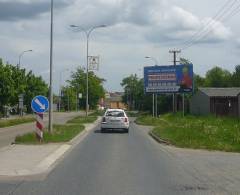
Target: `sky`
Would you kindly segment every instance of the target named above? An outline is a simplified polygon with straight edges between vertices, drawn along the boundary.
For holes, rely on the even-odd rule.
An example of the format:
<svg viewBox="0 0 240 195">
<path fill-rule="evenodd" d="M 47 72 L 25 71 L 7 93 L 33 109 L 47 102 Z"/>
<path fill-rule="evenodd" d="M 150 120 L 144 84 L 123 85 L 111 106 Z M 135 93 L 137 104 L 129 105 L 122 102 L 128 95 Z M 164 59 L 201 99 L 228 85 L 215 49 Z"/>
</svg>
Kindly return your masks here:
<svg viewBox="0 0 240 195">
<path fill-rule="evenodd" d="M 100 56 L 100 70 L 95 72 L 98 76 L 106 79 L 104 86 L 107 91 L 122 91 L 121 82 L 123 78 L 133 74 L 143 77 L 143 66 L 155 65 L 154 60 L 144 58 L 150 56 L 156 59 L 159 65 L 172 65 L 173 56 L 168 51 L 172 49 L 181 49 L 181 53 L 177 56 L 190 60 L 194 65 L 194 73 L 204 76 L 208 70 L 217 65 L 232 72 L 236 64 L 240 64 L 240 27 L 239 22 L 240 0 L 204 0 L 198 1 L 178 0 L 65 0 L 54 0 L 54 56 L 53 60 L 54 92 L 58 92 L 60 85 L 66 85 L 65 80 L 69 79 L 71 74 L 79 66 L 86 67 L 86 35 L 81 31 L 75 32 L 69 25 L 77 25 L 86 30 L 99 25 L 106 25 L 106 27 L 96 29 L 91 33 L 89 41 L 89 55 Z M 17 65 L 20 52 L 27 50 L 34 50 L 24 54 L 21 60 L 21 67 L 33 71 L 36 75 L 40 75 L 49 83 L 50 9 L 50 0 L 0 0 L 0 57 L 6 62 Z"/>
</svg>

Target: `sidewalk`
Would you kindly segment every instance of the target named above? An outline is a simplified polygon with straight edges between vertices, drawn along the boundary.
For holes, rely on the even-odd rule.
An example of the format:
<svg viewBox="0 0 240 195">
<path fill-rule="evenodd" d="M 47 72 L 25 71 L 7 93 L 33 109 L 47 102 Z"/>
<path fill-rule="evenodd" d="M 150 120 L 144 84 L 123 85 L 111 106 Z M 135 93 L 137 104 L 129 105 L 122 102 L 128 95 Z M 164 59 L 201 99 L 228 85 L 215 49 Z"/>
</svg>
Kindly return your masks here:
<svg viewBox="0 0 240 195">
<path fill-rule="evenodd" d="M 5 147 L 0 150 L 0 179 L 6 179 L 10 178 L 23 177 L 46 173 L 50 171 L 55 165 L 57 160 L 61 158 L 63 155 L 77 144 L 99 123 L 99 119 L 92 124 L 85 124 L 85 130 L 80 133 L 77 137 L 73 138 L 70 142 L 58 144 L 36 145 L 13 145 Z"/>
</svg>

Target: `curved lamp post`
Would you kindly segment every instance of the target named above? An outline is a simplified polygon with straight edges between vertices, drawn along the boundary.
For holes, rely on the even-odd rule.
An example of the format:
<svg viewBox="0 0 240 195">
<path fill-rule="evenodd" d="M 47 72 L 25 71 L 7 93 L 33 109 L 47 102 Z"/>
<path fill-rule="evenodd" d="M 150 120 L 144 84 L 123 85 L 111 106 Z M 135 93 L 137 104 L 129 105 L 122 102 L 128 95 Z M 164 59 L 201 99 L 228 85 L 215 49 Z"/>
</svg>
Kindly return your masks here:
<svg viewBox="0 0 240 195">
<path fill-rule="evenodd" d="M 156 67 L 158 64 L 159 64 L 156 58 L 149 56 L 144 57 L 147 59 L 150 59 L 154 61 Z"/>
<path fill-rule="evenodd" d="M 98 28 L 103 28 L 107 26 L 105 25 L 100 25 L 92 27 L 88 30 L 85 29 L 80 26 L 74 25 L 70 25 L 71 28 L 74 28 L 78 31 L 76 32 L 81 32 L 81 31 L 85 33 L 87 40 L 87 57 L 86 74 L 86 78 L 87 76 L 86 81 L 86 116 L 88 116 L 89 104 L 89 87 L 88 80 L 89 64 L 88 60 L 89 56 L 89 41 L 90 35 L 94 30 Z"/>
<path fill-rule="evenodd" d="M 20 68 L 21 64 L 21 59 L 25 53 L 34 51 L 32 50 L 26 50 L 24 51 L 19 55 L 18 66 L 16 67 Z"/>
</svg>

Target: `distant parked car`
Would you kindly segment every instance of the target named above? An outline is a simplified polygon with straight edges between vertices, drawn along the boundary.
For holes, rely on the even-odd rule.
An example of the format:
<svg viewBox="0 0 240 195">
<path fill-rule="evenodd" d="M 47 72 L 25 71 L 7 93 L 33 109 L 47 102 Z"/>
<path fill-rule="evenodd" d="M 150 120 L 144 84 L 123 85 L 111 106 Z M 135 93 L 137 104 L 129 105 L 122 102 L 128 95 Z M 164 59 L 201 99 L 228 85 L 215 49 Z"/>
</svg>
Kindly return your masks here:
<svg viewBox="0 0 240 195">
<path fill-rule="evenodd" d="M 124 110 L 120 109 L 107 109 L 102 119 L 101 126 L 101 131 L 103 132 L 107 130 L 119 130 L 117 129 L 125 130 L 128 134 L 129 130 L 129 120 Z"/>
</svg>

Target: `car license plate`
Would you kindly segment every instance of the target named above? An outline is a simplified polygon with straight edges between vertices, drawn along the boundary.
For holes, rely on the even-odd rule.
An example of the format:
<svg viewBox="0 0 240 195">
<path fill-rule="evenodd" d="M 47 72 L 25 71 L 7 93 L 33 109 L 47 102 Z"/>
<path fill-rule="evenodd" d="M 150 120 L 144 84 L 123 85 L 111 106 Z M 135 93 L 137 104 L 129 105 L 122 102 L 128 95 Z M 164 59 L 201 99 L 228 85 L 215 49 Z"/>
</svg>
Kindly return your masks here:
<svg viewBox="0 0 240 195">
<path fill-rule="evenodd" d="M 116 123 L 121 121 L 119 120 L 111 120 L 111 122 L 115 122 Z"/>
</svg>

